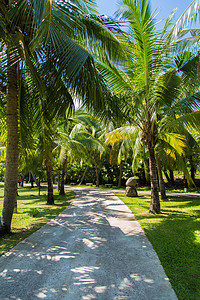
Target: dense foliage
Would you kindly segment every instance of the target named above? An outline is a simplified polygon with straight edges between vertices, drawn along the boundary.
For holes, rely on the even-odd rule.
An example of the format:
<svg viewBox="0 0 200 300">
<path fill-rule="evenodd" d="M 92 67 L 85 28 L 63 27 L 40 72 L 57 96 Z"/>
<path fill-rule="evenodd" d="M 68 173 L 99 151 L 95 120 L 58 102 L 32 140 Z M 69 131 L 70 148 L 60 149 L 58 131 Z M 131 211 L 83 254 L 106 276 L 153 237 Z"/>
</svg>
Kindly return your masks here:
<svg viewBox="0 0 200 300">
<path fill-rule="evenodd" d="M 184 24 L 194 21 L 199 13 L 199 2 L 194 0 L 175 25 L 171 25 L 173 15 L 169 16 L 162 31 L 156 30 L 156 17 L 152 14 L 149 1 L 124 0 L 116 14 L 116 21 L 97 15 L 93 1 L 31 1 L 18 0 L 14 2 L 1 0 L 0 21 L 1 70 L 0 74 L 1 128 L 0 140 L 1 144 L 1 176 L 5 184 L 4 208 L 1 216 L 0 235 L 10 231 L 13 211 L 16 203 L 17 181 L 25 178 L 39 185 L 37 178 L 48 181 L 48 196 L 47 203 L 54 204 L 53 182 L 58 181 L 59 192 L 64 195 L 64 183 L 74 182 L 79 183 L 91 182 L 97 185 L 111 183 L 120 186 L 132 175 L 138 176 L 140 183 L 151 183 L 151 199 L 150 212 L 160 213 L 159 187 L 163 198 L 165 195 L 163 172 L 169 184 L 174 184 L 174 172 L 182 171 L 185 186 L 194 186 L 196 173 L 199 167 L 200 94 L 199 89 L 199 54 L 197 50 L 199 41 L 198 30 L 192 30 L 190 39 Z M 125 23 L 127 30 L 122 31 L 121 22 Z M 77 106 L 82 107 L 79 112 Z"/>
</svg>

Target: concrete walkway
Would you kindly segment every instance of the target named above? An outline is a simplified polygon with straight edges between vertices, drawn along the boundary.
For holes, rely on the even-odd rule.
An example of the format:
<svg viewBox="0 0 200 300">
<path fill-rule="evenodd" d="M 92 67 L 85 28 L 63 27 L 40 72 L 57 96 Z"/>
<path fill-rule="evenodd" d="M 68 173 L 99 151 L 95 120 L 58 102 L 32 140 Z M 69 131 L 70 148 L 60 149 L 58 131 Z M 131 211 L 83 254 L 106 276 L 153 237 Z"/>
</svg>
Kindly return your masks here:
<svg viewBox="0 0 200 300">
<path fill-rule="evenodd" d="M 166 196 L 180 197 L 193 198 L 200 198 L 200 194 L 196 193 L 186 192 L 177 192 L 179 193 L 171 192 L 166 192 Z M 122 189 L 107 189 L 107 188 L 104 190 L 110 193 L 125 193 L 125 188 L 124 190 Z M 139 196 L 140 195 L 151 195 L 151 191 L 149 190 L 150 191 L 146 191 L 140 190 L 142 191 L 137 190 Z M 97 191 L 97 188 L 93 188 L 96 189 Z"/>
<path fill-rule="evenodd" d="M 0 299 L 15 299 L 19 300 L 44 299 L 90 300 L 94 299 L 113 300 L 127 300 L 160 299 L 172 300 L 177 298 L 172 288 L 156 254 L 141 228 L 128 208 L 115 196 L 107 191 L 90 189 L 73 188 L 77 195 L 74 202 L 57 217 L 15 247 L 8 253 L 0 258 Z"/>
</svg>

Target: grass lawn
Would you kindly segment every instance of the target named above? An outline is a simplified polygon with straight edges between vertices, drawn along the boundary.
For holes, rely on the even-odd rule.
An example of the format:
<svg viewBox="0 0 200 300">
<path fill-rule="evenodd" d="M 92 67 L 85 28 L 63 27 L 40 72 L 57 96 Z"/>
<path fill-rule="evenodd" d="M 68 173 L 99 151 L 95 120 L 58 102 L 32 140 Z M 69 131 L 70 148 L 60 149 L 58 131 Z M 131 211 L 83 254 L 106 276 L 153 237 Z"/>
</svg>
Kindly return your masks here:
<svg viewBox="0 0 200 300">
<path fill-rule="evenodd" d="M 98 187 L 94 184 L 91 186 L 89 186 L 85 184 L 79 185 L 80 184 L 75 184 L 72 186 L 77 187 L 89 188 L 102 189 L 106 189 L 119 190 L 123 190 L 121 191 L 125 190 L 125 186 L 124 186 L 120 188 L 117 188 L 119 187 L 113 185 L 112 187 L 107 187 L 104 185 L 99 185 L 99 187 Z M 67 186 L 71 186 L 70 184 Z"/>
<path fill-rule="evenodd" d="M 193 198 L 170 197 L 166 200 L 161 202 L 162 213 L 158 215 L 149 214 L 148 212 L 150 205 L 150 196 L 146 195 L 132 198 L 127 197 L 120 193 L 121 194 L 116 194 L 132 211 L 142 227 L 158 255 L 164 269 L 179 299 L 200 299 L 200 199 Z"/>
<path fill-rule="evenodd" d="M 0 239 L 0 255 L 1 255 L 7 252 L 19 242 L 25 238 L 45 224 L 50 220 L 59 214 L 64 208 L 70 204 L 75 194 L 71 191 L 66 191 L 66 196 L 59 196 L 55 189 L 55 205 L 46 205 L 47 197 L 47 189 L 42 187 L 40 195 L 39 197 L 38 192 L 38 188 L 20 187 L 18 190 L 19 196 L 17 197 L 18 201 L 18 212 L 13 214 L 12 227 L 12 234 L 4 237 Z M 3 186 L 0 186 L 0 214 L 3 206 Z"/>
</svg>

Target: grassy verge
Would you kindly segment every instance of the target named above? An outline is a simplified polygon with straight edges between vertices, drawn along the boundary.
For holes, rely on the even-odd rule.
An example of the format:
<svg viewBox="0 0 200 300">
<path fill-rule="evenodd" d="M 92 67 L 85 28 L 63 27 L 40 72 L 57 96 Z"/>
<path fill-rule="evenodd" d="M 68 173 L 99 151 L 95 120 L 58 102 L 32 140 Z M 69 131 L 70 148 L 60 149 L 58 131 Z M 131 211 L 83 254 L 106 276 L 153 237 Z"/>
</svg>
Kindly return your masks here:
<svg viewBox="0 0 200 300">
<path fill-rule="evenodd" d="M 43 188 L 41 191 L 40 196 L 38 194 L 38 188 L 29 188 L 25 187 L 23 188 L 19 188 L 18 193 L 19 193 L 18 200 L 18 212 L 13 214 L 12 227 L 12 234 L 4 237 L 0 239 L 0 255 L 4 254 L 17 244 L 19 242 L 31 234 L 45 224 L 50 220 L 59 214 L 64 208 L 70 204 L 75 194 L 71 191 L 66 191 L 66 196 L 60 196 L 55 192 L 55 205 L 50 206 L 46 204 L 46 198 L 47 190 Z M 0 213 L 3 205 L 3 187 L 0 187 Z"/>
<path fill-rule="evenodd" d="M 110 188 L 111 187 L 107 187 L 104 185 L 100 185 L 97 187 L 94 183 L 92 186 L 84 185 L 86 184 L 78 185 L 80 184 L 76 184 L 72 186 L 77 187 L 88 188 L 103 189 L 108 189 L 119 190 L 123 190 L 121 191 L 125 190 L 125 187 L 118 188 L 117 186 L 113 186 Z M 70 184 L 67 186 L 71 186 Z"/>
<path fill-rule="evenodd" d="M 141 225 L 157 253 L 167 275 L 179 299 L 200 299 L 200 226 L 200 199 L 196 199 L 176 197 L 170 197 L 167 201 L 161 201 L 162 213 L 158 215 L 153 215 L 148 213 L 150 202 L 150 196 L 146 195 L 132 198 L 126 197 L 122 194 L 116 194 L 131 210 Z"/>
</svg>

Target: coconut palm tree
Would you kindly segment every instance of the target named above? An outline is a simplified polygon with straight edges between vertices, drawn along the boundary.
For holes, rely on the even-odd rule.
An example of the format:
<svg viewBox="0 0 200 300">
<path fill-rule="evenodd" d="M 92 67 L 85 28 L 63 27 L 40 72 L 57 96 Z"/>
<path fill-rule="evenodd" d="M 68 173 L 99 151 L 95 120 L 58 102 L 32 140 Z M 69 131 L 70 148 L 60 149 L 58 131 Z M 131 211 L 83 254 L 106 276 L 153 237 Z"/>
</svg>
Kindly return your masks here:
<svg viewBox="0 0 200 300">
<path fill-rule="evenodd" d="M 110 131 L 106 134 L 105 138 L 105 142 L 106 144 L 111 146 L 110 153 L 110 158 L 111 164 L 117 164 L 120 166 L 120 170 L 118 182 L 118 186 L 120 189 L 123 173 L 123 161 L 125 161 L 131 154 L 130 155 L 132 148 L 132 141 L 126 135 L 126 137 L 122 135 L 121 134 L 116 127 L 114 128 L 113 126 L 112 131 L 110 127 Z"/>
<path fill-rule="evenodd" d="M 163 78 L 162 74 L 164 65 L 166 61 L 164 55 L 168 49 L 168 45 L 165 41 L 166 34 L 166 27 L 161 35 L 157 35 L 155 29 L 155 22 L 150 9 L 150 5 L 148 1 L 140 1 L 124 0 L 122 5 L 117 14 L 121 19 L 126 20 L 131 32 L 125 36 L 124 42 L 127 47 L 127 60 L 123 69 L 116 69 L 114 65 L 110 68 L 101 65 L 100 68 L 108 81 L 113 91 L 123 94 L 126 98 L 127 114 L 131 112 L 133 122 L 135 127 L 142 132 L 141 137 L 145 144 L 149 153 L 149 157 L 151 181 L 151 200 L 150 211 L 156 213 L 160 213 L 160 204 L 158 190 L 158 184 L 156 163 L 155 156 L 155 148 L 157 141 L 158 130 L 157 125 L 157 112 L 159 101 L 162 97 L 162 88 L 167 78 Z M 168 76 L 169 77 L 173 75 L 172 71 Z"/>
<path fill-rule="evenodd" d="M 78 161 L 80 162 L 86 155 L 86 149 L 82 143 L 78 141 L 74 135 L 74 131 L 73 127 L 75 126 L 73 120 L 73 116 L 68 119 L 64 118 L 64 120 L 58 127 L 58 134 L 56 138 L 56 144 L 59 146 L 60 150 L 60 156 L 59 158 L 62 163 L 62 170 L 60 187 L 59 192 L 60 196 L 65 194 L 64 188 L 65 178 L 67 167 L 67 163 L 70 162 Z"/>
<path fill-rule="evenodd" d="M 11 223 L 17 188 L 18 166 L 18 102 L 19 92 L 18 79 L 19 71 L 24 64 L 31 75 L 40 93 L 41 100 L 46 99 L 46 87 L 50 78 L 54 78 L 54 82 L 63 75 L 67 87 L 74 91 L 78 86 L 77 94 L 87 101 L 91 104 L 96 103 L 97 108 L 103 106 L 103 95 L 98 73 L 95 71 L 93 58 L 83 47 L 89 45 L 89 40 L 94 41 L 96 37 L 107 52 L 113 58 L 117 56 L 121 52 L 116 51 L 118 42 L 106 27 L 102 23 L 100 19 L 89 15 L 90 10 L 87 4 L 92 5 L 93 1 L 53 1 L 47 0 L 38 1 L 34 0 L 32 1 L 20 0 L 14 1 L 0 0 L 0 44 L 2 51 L 1 67 L 7 68 L 7 147 L 5 182 L 4 205 L 1 217 L 0 229 L 1 235 L 10 231 Z M 39 76 L 38 69 L 41 62 L 48 62 L 51 64 L 46 63 L 45 77 Z M 93 81 L 95 88 L 90 90 L 88 86 Z M 79 38 L 81 46 L 77 44 Z"/>
<path fill-rule="evenodd" d="M 103 125 L 99 119 L 86 112 L 81 112 L 78 114 L 72 119 L 78 124 L 73 127 L 73 129 L 71 132 L 71 137 L 72 137 L 78 141 L 79 143 L 83 144 L 86 149 L 86 156 L 85 158 L 88 164 L 92 164 L 95 166 L 96 176 L 96 186 L 99 186 L 100 182 L 100 176 L 101 156 L 102 154 L 105 150 L 104 140 L 106 129 Z"/>
<path fill-rule="evenodd" d="M 168 34 L 168 26 L 172 17 L 167 18 L 166 23 L 162 31 L 157 33 L 155 27 L 155 20 L 151 12 L 149 1 L 137 0 L 139 1 L 125 0 L 117 13 L 121 19 L 126 21 L 129 27 L 129 33 L 124 34 L 124 43 L 127 48 L 127 59 L 122 67 L 118 68 L 113 64 L 106 64 L 106 60 L 99 62 L 99 68 L 106 79 L 111 90 L 115 93 L 123 95 L 125 99 L 124 104 L 126 113 L 131 121 L 132 130 L 136 135 L 134 155 L 136 160 L 137 154 L 140 150 L 140 144 L 145 144 L 149 154 L 149 163 L 151 182 L 151 197 L 150 212 L 156 213 L 160 213 L 160 203 L 158 189 L 158 185 L 157 170 L 155 152 L 161 133 L 165 127 L 165 122 L 162 123 L 165 106 L 173 108 L 173 104 L 177 104 L 176 109 L 178 106 L 179 100 L 183 98 L 186 99 L 186 94 L 183 88 L 181 79 L 174 64 L 172 55 L 170 57 L 170 37 Z M 195 101 L 191 99 L 189 107 L 190 112 Z M 179 91 L 181 86 L 182 94 Z"/>
</svg>

